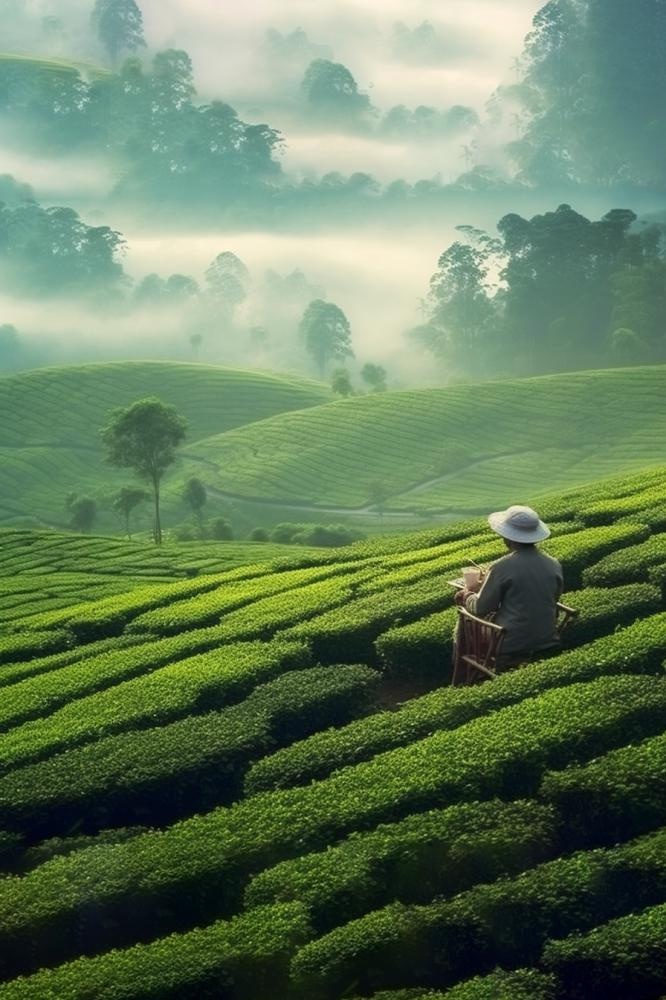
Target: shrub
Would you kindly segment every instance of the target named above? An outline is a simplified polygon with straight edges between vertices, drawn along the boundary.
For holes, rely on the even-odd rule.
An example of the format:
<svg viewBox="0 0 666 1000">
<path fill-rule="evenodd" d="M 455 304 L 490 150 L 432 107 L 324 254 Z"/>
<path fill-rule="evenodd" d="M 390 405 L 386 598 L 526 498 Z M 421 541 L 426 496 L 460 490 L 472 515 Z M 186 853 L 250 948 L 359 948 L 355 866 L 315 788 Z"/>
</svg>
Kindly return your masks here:
<svg viewBox="0 0 666 1000">
<path fill-rule="evenodd" d="M 655 1000 L 662 995 L 666 981 L 666 903 L 613 920 L 583 935 L 573 935 L 562 940 L 549 942 L 544 949 L 543 964 L 556 975 L 560 988 L 569 1000 L 588 1000 L 592 997 L 602 997 L 606 1000 Z"/>
<path fill-rule="evenodd" d="M 21 972 L 28 963 L 43 965 L 89 949 L 101 950 L 196 920 L 200 922 L 234 908 L 247 875 L 294 856 L 325 847 L 332 839 L 422 810 L 495 795 L 521 796 L 535 792 L 546 769 L 581 761 L 638 738 L 660 732 L 666 722 L 666 686 L 651 679 L 620 676 L 553 691 L 474 722 L 452 733 L 441 733 L 301 789 L 270 793 L 184 821 L 163 832 L 149 833 L 113 847 L 94 847 L 46 864 L 22 878 L 0 880 L 0 941 L 6 971 Z"/>
<path fill-rule="evenodd" d="M 479 973 L 490 972 L 494 967 L 537 962 L 547 938 L 589 928 L 600 922 L 624 913 L 633 905 L 649 905 L 663 900 L 666 893 L 666 831 L 612 850 L 597 850 L 551 861 L 511 879 L 474 887 L 454 899 L 421 907 L 393 904 L 337 929 L 306 945 L 297 953 L 292 964 L 293 976 L 304 994 L 313 1000 L 337 999 L 352 983 L 364 992 L 401 983 L 426 984 L 442 987 Z"/>
<path fill-rule="evenodd" d="M 583 574 L 583 582 L 592 585 L 612 586 L 618 584 L 647 579 L 649 567 L 666 564 L 666 533 L 654 535 L 642 544 L 622 548 L 607 555 L 599 561 L 587 567 Z"/>
<path fill-rule="evenodd" d="M 190 812 L 209 809 L 237 795 L 247 763 L 268 750 L 327 725 L 338 724 L 368 709 L 378 674 L 363 666 L 343 666 L 336 668 L 316 668 L 288 673 L 256 688 L 242 703 L 220 711 L 192 717 L 161 727 L 109 737 L 90 745 L 61 753 L 41 763 L 19 768 L 0 778 L 0 795 L 6 827 L 22 830 L 31 841 L 75 829 L 87 833 L 106 826 L 139 822 L 162 825 Z"/>
<path fill-rule="evenodd" d="M 275 788 L 286 788 L 324 777 L 339 768 L 368 759 L 377 754 L 422 738 L 437 730 L 453 729 L 477 717 L 534 696 L 546 690 L 610 674 L 659 671 L 666 652 L 666 614 L 662 613 L 636 623 L 622 631 L 552 659 L 531 664 L 517 671 L 503 675 L 491 683 L 467 688 L 444 688 L 408 702 L 396 712 L 384 712 L 351 724 L 339 730 L 324 731 L 259 761 L 248 771 L 245 790 L 250 794 Z"/>
<path fill-rule="evenodd" d="M 256 527 L 250 532 L 249 538 L 251 541 L 260 542 L 268 542 L 270 539 L 269 532 L 265 528 L 261 527 Z"/>
<path fill-rule="evenodd" d="M 384 991 L 374 994 L 372 1000 L 556 1000 L 556 978 L 533 969 L 523 969 L 513 972 L 498 970 L 487 976 L 478 977 L 459 984 L 444 992 L 421 988 L 388 991 Z"/>
<path fill-rule="evenodd" d="M 206 523 L 204 530 L 206 535 L 212 539 L 217 540 L 233 540 L 234 535 L 232 526 L 228 519 L 221 517 L 213 519 Z"/>
<path fill-rule="evenodd" d="M 532 802 L 504 803 L 493 800 L 420 813 L 365 834 L 355 834 L 341 843 L 322 851 L 284 862 L 257 875 L 248 886 L 245 894 L 246 906 L 297 900 L 307 904 L 315 928 L 321 933 L 393 900 L 424 902 L 439 894 L 451 895 L 477 882 L 490 881 L 502 874 L 521 871 L 556 853 L 554 813 Z"/>
<path fill-rule="evenodd" d="M 568 848 L 601 843 L 615 843 L 666 824 L 666 734 L 613 751 L 588 764 L 546 774 L 539 795 L 555 807 L 563 820 L 563 834 Z"/>
<path fill-rule="evenodd" d="M 63 628 L 51 631 L 37 632 L 30 632 L 23 634 L 5 635 L 0 638 L 0 664 L 4 664 L 22 662 L 66 650 L 73 645 L 73 637 L 70 631 Z M 0 666 L 0 683 L 4 670 Z"/>
<path fill-rule="evenodd" d="M 207 1000 L 264 1000 L 269 996 L 281 997 L 287 994 L 289 959 L 295 948 L 311 935 L 304 907 L 296 903 L 274 907 L 258 909 L 227 922 L 218 922 L 208 926 L 93 958 L 82 958 L 55 969 L 45 969 L 28 978 L 20 979 L 0 985 L 0 1000 L 44 1000 L 49 997 L 71 1000 L 128 1000 L 179 1000 L 186 996 Z"/>
<path fill-rule="evenodd" d="M 387 674 L 403 677 L 416 676 L 439 677 L 443 684 L 450 680 L 452 671 L 453 636 L 457 617 L 456 610 L 451 608 L 404 626 L 393 628 L 379 636 L 375 642 L 375 648 L 383 668 Z"/>
<path fill-rule="evenodd" d="M 221 646 L 200 655 L 170 663 L 152 671 L 83 698 L 75 699 L 47 717 L 22 726 L 0 738 L 0 762 L 4 766 L 41 759 L 55 751 L 69 749 L 104 735 L 168 722 L 186 715 L 201 713 L 241 699 L 258 684 L 274 677 L 290 668 L 305 667 L 311 662 L 307 648 L 301 644 L 277 643 L 270 644 L 252 643 Z M 46 676 L 58 681 L 58 671 Z M 167 640 L 169 644 L 177 645 L 176 640 Z"/>
</svg>

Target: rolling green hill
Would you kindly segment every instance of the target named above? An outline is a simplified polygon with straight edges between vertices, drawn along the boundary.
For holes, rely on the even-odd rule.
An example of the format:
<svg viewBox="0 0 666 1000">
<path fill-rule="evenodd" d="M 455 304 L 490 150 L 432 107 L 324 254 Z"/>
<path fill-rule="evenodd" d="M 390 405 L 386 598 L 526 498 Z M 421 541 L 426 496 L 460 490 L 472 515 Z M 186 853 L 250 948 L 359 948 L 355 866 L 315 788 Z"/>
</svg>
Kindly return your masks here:
<svg viewBox="0 0 666 1000">
<path fill-rule="evenodd" d="M 666 460 L 666 366 L 573 373 L 522 380 L 362 396 L 297 413 L 286 413 L 262 422 L 189 445 L 185 454 L 208 484 L 238 496 L 330 506 L 363 507 L 371 502 L 373 482 L 382 484 L 388 509 L 473 512 L 614 473 Z"/>
<path fill-rule="evenodd" d="M 288 410 L 320 404 L 331 397 L 326 387 L 305 379 L 191 364 L 147 362 L 125 362 L 43 369 L 0 379 L 0 522 L 24 519 L 64 524 L 63 501 L 68 492 L 99 494 L 111 492 L 132 478 L 130 471 L 112 470 L 103 464 L 99 433 L 111 409 L 152 394 L 175 406 L 188 420 L 188 440 L 192 442 Z M 117 523 L 108 517 L 106 527 L 117 529 Z"/>
<path fill-rule="evenodd" d="M 544 1000 L 604 997 L 656 1000 L 663 994 L 666 891 L 666 467 L 549 496 L 541 506 L 554 532 L 545 547 L 563 563 L 567 601 L 580 611 L 559 654 L 465 689 L 448 687 L 455 615 L 447 579 L 470 559 L 493 560 L 504 548 L 481 519 L 285 561 L 204 573 L 166 584 L 150 582 L 92 601 L 73 583 L 68 606 L 34 608 L 17 622 L 5 621 L 0 654 L 0 1000 L 149 1000 L 215 996 L 233 1000 L 337 1000 L 344 995 L 403 1000 L 426 996 Z M 128 549 L 96 539 L 35 536 L 35 550 L 8 535 L 6 576 L 85 571 L 92 556 L 102 571 L 136 572 Z"/>
<path fill-rule="evenodd" d="M 0 53 L 0 68 L 30 73 L 49 73 L 69 75 L 79 75 L 92 79 L 104 77 L 110 75 L 110 71 L 104 68 L 94 64 L 75 61 L 64 58 L 24 55 L 16 53 Z"/>
</svg>

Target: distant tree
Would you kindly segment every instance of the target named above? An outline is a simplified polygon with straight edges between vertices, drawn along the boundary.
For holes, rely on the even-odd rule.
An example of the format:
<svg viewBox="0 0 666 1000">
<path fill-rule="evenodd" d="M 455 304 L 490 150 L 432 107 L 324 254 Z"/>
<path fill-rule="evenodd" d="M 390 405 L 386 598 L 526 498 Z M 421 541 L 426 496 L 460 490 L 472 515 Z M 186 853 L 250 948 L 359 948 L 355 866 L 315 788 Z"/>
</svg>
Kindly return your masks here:
<svg viewBox="0 0 666 1000">
<path fill-rule="evenodd" d="M 106 453 L 106 461 L 113 466 L 131 468 L 140 476 L 149 481 L 152 487 L 154 503 L 154 541 L 157 546 L 163 541 L 160 517 L 160 483 L 165 471 L 175 461 L 175 450 L 185 437 L 187 424 L 173 405 L 166 404 L 156 397 L 147 397 L 123 408 L 118 408 L 110 413 L 108 422 L 102 431 L 102 438 Z"/>
<path fill-rule="evenodd" d="M 201 346 L 203 342 L 203 335 L 200 333 L 194 333 L 189 338 L 189 342 L 192 349 L 193 354 L 195 358 L 198 356 Z"/>
<path fill-rule="evenodd" d="M 148 499 L 148 495 L 146 491 L 137 487 L 128 486 L 121 488 L 112 503 L 113 510 L 122 516 L 125 529 L 128 539 L 131 539 L 130 520 L 132 511 L 140 504 L 144 502 Z"/>
<path fill-rule="evenodd" d="M 256 527 L 250 532 L 249 538 L 251 541 L 262 542 L 268 542 L 270 539 L 269 533 L 266 528 L 260 527 Z"/>
<path fill-rule="evenodd" d="M 387 375 L 386 371 L 382 366 L 372 363 L 366 363 L 362 368 L 360 374 L 362 380 L 370 387 L 373 392 L 382 392 L 386 390 L 386 379 Z"/>
<path fill-rule="evenodd" d="M 353 390 L 350 373 L 346 368 L 341 367 L 336 369 L 332 372 L 331 383 L 331 387 L 334 394 L 339 395 L 346 398 L 353 394 Z"/>
<path fill-rule="evenodd" d="M 304 341 L 306 349 L 316 363 L 321 378 L 324 378 L 329 363 L 333 360 L 341 360 L 354 356 L 351 347 L 351 333 L 349 321 L 342 310 L 334 304 L 318 299 L 310 303 L 304 313 L 299 326 L 299 332 Z"/>
<path fill-rule="evenodd" d="M 211 520 L 209 527 L 210 537 L 216 540 L 233 540 L 233 531 L 232 526 L 228 519 L 221 517 Z"/>
<path fill-rule="evenodd" d="M 69 495 L 66 502 L 66 507 L 70 515 L 70 526 L 73 530 L 84 533 L 88 533 L 92 527 L 97 516 L 97 502 L 92 498 L 86 495 Z"/>
<path fill-rule="evenodd" d="M 199 287 L 195 279 L 189 276 L 180 274 L 172 274 L 168 278 L 165 284 L 165 295 L 173 302 L 186 302 L 196 297 L 199 292 Z"/>
<path fill-rule="evenodd" d="M 92 25 L 114 64 L 122 51 L 133 52 L 146 45 L 143 30 L 143 20 L 141 11 L 134 0 L 96 0 L 91 16 Z"/>
<path fill-rule="evenodd" d="M 196 477 L 191 477 L 186 481 L 182 495 L 183 500 L 191 509 L 197 521 L 201 534 L 202 532 L 202 515 L 203 509 L 207 501 L 207 493 L 205 485 Z"/>
<path fill-rule="evenodd" d="M 250 280 L 249 272 L 241 260 L 233 252 L 225 251 L 217 256 L 205 272 L 205 276 L 208 293 L 226 309 L 231 319 L 236 309 L 246 298 Z"/>
<path fill-rule="evenodd" d="M 386 501 L 390 495 L 387 485 L 383 480 L 376 480 L 368 483 L 368 498 L 371 505 L 374 506 L 378 514 L 380 521 L 383 520 L 384 510 L 384 506 Z"/>
<path fill-rule="evenodd" d="M 335 63 L 325 59 L 316 59 L 311 62 L 306 71 L 301 86 L 302 90 L 309 105 L 320 113 L 337 117 L 356 117 L 372 110 L 369 97 L 359 92 L 357 84 L 351 72 L 343 64 Z"/>
</svg>

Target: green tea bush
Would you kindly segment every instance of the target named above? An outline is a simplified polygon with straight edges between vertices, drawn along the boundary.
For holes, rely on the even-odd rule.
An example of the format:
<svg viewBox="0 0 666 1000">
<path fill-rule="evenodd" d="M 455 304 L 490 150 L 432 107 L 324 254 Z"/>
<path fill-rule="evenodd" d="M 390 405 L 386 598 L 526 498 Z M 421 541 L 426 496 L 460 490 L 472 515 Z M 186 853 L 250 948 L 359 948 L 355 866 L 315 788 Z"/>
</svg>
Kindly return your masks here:
<svg viewBox="0 0 666 1000">
<path fill-rule="evenodd" d="M 573 766 L 565 770 L 546 774 L 540 790 L 541 797 L 554 806 L 563 821 L 563 837 L 568 848 L 603 843 L 616 843 L 666 824 L 666 735 L 659 736 L 615 750 L 583 766 Z"/>
<path fill-rule="evenodd" d="M 74 829 L 88 833 L 107 826 L 146 821 L 161 825 L 191 813 L 212 808 L 237 796 L 247 762 L 267 751 L 326 725 L 338 724 L 368 709 L 379 674 L 366 667 L 345 665 L 334 669 L 319 667 L 288 673 L 256 688 L 242 703 L 220 711 L 192 717 L 165 726 L 110 737 L 71 751 L 62 752 L 45 761 L 19 768 L 0 778 L 0 801 L 6 826 L 23 831 L 27 840 L 49 837 Z"/>
<path fill-rule="evenodd" d="M 549 942 L 544 949 L 542 964 L 554 973 L 559 983 L 560 992 L 570 1000 L 589 1000 L 593 997 L 602 997 L 606 1000 L 655 1000 L 662 996 L 666 979 L 666 903 L 610 921 L 586 934 L 576 934 L 562 940 Z"/>
<path fill-rule="evenodd" d="M 314 658 L 324 663 L 360 661 L 377 664 L 374 642 L 378 635 L 388 627 L 402 621 L 408 622 L 430 611 L 440 610 L 452 603 L 452 589 L 433 586 L 431 580 L 422 580 L 414 585 L 391 589 L 346 601 L 342 607 L 322 614 L 284 632 L 285 637 L 307 642 L 311 646 Z"/>
<path fill-rule="evenodd" d="M 294 957 L 292 973 L 303 994 L 312 1000 L 334 1000 L 353 984 L 365 992 L 407 983 L 446 986 L 473 975 L 489 972 L 497 965 L 508 967 L 537 962 L 548 938 L 594 927 L 598 923 L 626 913 L 632 907 L 661 903 L 666 896 L 666 830 L 612 850 L 598 850 L 549 861 L 514 878 L 475 887 L 449 901 L 435 902 L 424 907 L 395 904 L 353 921 L 304 946 Z"/>
<path fill-rule="evenodd" d="M 88 849 L 44 865 L 20 879 L 0 879 L 0 951 L 6 972 L 16 973 L 90 949 L 106 948 L 234 911 L 246 876 L 293 856 L 324 848 L 331 840 L 422 810 L 498 795 L 516 797 L 534 794 L 546 769 L 560 768 L 661 731 L 666 723 L 666 685 L 651 678 L 619 676 L 553 691 L 473 722 L 451 733 L 440 733 L 309 786 L 263 795 L 179 823 L 164 832 L 143 834 L 126 844 Z M 92 939 L 84 944 L 87 927 Z"/>
<path fill-rule="evenodd" d="M 599 561 L 587 567 L 583 574 L 583 582 L 591 585 L 612 586 L 622 583 L 645 580 L 648 576 L 648 570 L 652 567 L 666 564 L 666 532 L 652 536 L 641 544 L 625 547 L 609 554 Z"/>
<path fill-rule="evenodd" d="M 443 684 L 450 680 L 452 668 L 453 637 L 458 613 L 453 607 L 407 625 L 390 629 L 379 636 L 375 642 L 375 647 L 383 669 L 388 674 L 402 677 L 417 676 L 440 677 Z"/>
<path fill-rule="evenodd" d="M 567 588 L 579 586 L 581 582 L 592 585 L 599 585 L 605 581 L 587 577 L 587 569 L 592 563 L 629 545 L 644 541 L 650 534 L 646 525 L 631 523 L 589 528 L 581 532 L 550 539 L 543 549 L 561 562 Z M 630 582 L 629 578 L 621 578 L 611 582 L 618 583 Z"/>
<path fill-rule="evenodd" d="M 295 903 L 279 906 L 258 909 L 227 922 L 218 922 L 208 926 L 93 958 L 82 958 L 54 969 L 46 969 L 31 976 L 0 985 L 0 1000 L 45 1000 L 49 998 L 64 1000 L 179 1000 L 185 997 L 195 997 L 199 1000 L 266 1000 L 268 996 L 281 997 L 287 996 L 290 957 L 296 947 L 311 935 L 305 908 Z"/>
<path fill-rule="evenodd" d="M 397 711 L 380 713 L 337 730 L 324 731 L 258 761 L 248 772 L 245 786 L 248 793 L 291 787 L 324 777 L 337 769 L 368 759 L 382 752 L 422 738 L 437 730 L 454 729 L 477 717 L 537 695 L 544 691 L 610 674 L 659 672 L 666 653 L 666 612 L 636 623 L 621 631 L 549 660 L 533 663 L 517 671 L 505 674 L 491 683 L 465 688 L 444 688 L 408 702 Z"/>
<path fill-rule="evenodd" d="M 49 654 L 60 652 L 67 649 L 73 645 L 73 635 L 65 629 L 59 629 L 48 632 L 34 632 L 26 634 L 7 635 L 0 637 L 0 678 L 2 678 L 5 664 L 13 663 L 30 660 L 35 657 L 43 657 Z"/>
<path fill-rule="evenodd" d="M 61 652 L 33 658 L 27 661 L 21 661 L 4 664 L 0 669 L 0 687 L 4 687 L 38 674 L 44 674 L 49 672 L 112 650 L 117 652 L 146 641 L 147 637 L 142 635 L 116 637 L 81 646 L 76 646 Z"/>
<path fill-rule="evenodd" d="M 339 844 L 322 851 L 284 862 L 257 875 L 250 883 L 245 894 L 246 907 L 296 900 L 307 904 L 313 924 L 319 933 L 350 920 L 393 900 L 426 902 L 439 894 L 451 895 L 477 882 L 492 881 L 500 875 L 522 871 L 557 853 L 556 825 L 553 811 L 531 802 L 504 803 L 492 800 L 482 803 L 463 804 L 410 816 L 398 823 L 383 825 L 368 833 L 356 834 Z"/>
<path fill-rule="evenodd" d="M 72 748 L 105 735 L 136 728 L 146 728 L 191 714 L 199 714 L 244 698 L 254 687 L 290 669 L 307 667 L 311 662 L 307 648 L 300 644 L 276 642 L 269 645 L 256 642 L 217 647 L 199 655 L 172 663 L 84 698 L 77 698 L 45 718 L 28 723 L 0 737 L 0 771 L 21 762 L 39 760 L 54 752 Z M 56 677 L 57 672 L 46 677 Z"/>
<path fill-rule="evenodd" d="M 498 970 L 487 976 L 477 977 L 459 984 L 444 992 L 426 988 L 422 988 L 382 991 L 373 995 L 372 1000 L 557 1000 L 556 991 L 557 984 L 554 977 L 532 969 L 523 969 L 512 972 Z"/>
</svg>

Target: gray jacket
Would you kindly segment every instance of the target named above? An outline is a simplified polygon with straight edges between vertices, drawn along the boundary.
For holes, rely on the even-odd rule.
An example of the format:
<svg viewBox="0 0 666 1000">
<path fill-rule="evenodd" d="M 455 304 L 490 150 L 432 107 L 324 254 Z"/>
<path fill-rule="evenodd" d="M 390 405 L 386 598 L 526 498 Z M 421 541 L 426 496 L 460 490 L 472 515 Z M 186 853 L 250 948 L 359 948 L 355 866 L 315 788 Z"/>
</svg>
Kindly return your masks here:
<svg viewBox="0 0 666 1000">
<path fill-rule="evenodd" d="M 494 621 L 507 629 L 502 651 L 503 657 L 540 651 L 556 644 L 558 640 L 556 633 L 556 605 L 563 591 L 563 574 L 560 562 L 531 546 L 513 551 L 492 564 L 479 593 L 468 597 L 464 605 L 469 612 L 484 618 L 494 613 Z"/>
</svg>

